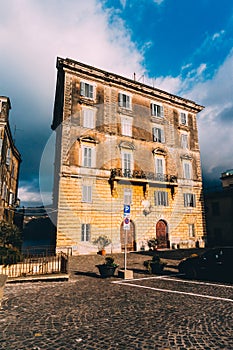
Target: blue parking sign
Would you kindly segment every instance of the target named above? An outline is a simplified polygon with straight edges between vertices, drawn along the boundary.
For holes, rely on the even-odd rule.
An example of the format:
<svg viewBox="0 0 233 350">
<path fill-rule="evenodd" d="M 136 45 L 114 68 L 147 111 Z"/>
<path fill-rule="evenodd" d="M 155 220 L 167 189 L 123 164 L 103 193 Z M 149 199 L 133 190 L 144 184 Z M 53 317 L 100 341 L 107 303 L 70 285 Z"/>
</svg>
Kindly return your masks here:
<svg viewBox="0 0 233 350">
<path fill-rule="evenodd" d="M 130 205 L 124 205 L 124 214 L 130 214 Z"/>
</svg>

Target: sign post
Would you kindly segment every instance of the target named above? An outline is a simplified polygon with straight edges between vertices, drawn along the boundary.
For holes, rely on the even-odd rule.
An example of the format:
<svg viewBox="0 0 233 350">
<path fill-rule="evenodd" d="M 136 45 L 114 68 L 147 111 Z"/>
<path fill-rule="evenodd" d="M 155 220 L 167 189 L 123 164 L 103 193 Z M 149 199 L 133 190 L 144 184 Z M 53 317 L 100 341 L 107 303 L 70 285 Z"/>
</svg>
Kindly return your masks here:
<svg viewBox="0 0 233 350">
<path fill-rule="evenodd" d="M 127 270 L 127 252 L 128 234 L 127 234 L 130 229 L 130 205 L 128 205 L 124 204 L 124 217 L 123 226 L 125 237 L 124 248 L 125 246 L 124 255 L 124 271 L 123 269 L 118 271 L 118 275 L 119 277 L 123 277 L 125 279 L 132 279 L 133 277 L 133 271 L 131 270 Z"/>
<path fill-rule="evenodd" d="M 127 243 L 128 239 L 127 234 L 129 232 L 127 232 L 130 228 L 130 205 L 124 205 L 124 227 L 125 239 L 125 243 L 124 260 L 124 269 L 126 272 L 127 268 Z"/>
</svg>

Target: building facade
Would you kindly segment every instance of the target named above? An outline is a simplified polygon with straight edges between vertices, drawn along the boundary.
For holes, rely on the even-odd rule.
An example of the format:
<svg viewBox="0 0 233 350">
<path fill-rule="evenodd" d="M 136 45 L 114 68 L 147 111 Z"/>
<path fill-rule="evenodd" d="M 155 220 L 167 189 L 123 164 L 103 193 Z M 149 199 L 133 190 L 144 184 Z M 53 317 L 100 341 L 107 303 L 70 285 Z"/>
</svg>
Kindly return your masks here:
<svg viewBox="0 0 233 350">
<path fill-rule="evenodd" d="M 0 157 L 1 161 L 0 172 L 0 221 L 2 220 L 6 221 L 10 223 L 14 223 L 15 212 L 15 208 L 18 204 L 18 186 L 19 170 L 21 161 L 21 157 L 19 152 L 15 146 L 12 136 L 9 123 L 9 114 L 11 107 L 10 99 L 8 97 L 0 96 Z"/>
<path fill-rule="evenodd" d="M 233 246 L 233 169 L 225 171 L 221 175 L 222 189 L 218 191 L 206 193 L 205 196 L 206 215 L 207 237 L 207 241 L 209 246 L 223 245 L 229 245 Z"/>
<path fill-rule="evenodd" d="M 157 238 L 158 248 L 194 247 L 197 243 L 202 245 L 205 234 L 201 168 L 196 115 L 204 108 L 194 102 L 129 79 L 69 59 L 57 58 L 57 81 L 52 129 L 56 131 L 56 145 L 54 187 L 54 204 L 57 210 L 57 250 L 71 246 L 74 254 L 78 254 L 96 252 L 97 248 L 92 241 L 103 234 L 113 242 L 106 248 L 111 252 L 122 252 L 127 244 L 127 250 L 137 250 L 146 249 L 148 239 Z M 130 215 L 124 217 L 124 205 L 130 205 Z"/>
</svg>

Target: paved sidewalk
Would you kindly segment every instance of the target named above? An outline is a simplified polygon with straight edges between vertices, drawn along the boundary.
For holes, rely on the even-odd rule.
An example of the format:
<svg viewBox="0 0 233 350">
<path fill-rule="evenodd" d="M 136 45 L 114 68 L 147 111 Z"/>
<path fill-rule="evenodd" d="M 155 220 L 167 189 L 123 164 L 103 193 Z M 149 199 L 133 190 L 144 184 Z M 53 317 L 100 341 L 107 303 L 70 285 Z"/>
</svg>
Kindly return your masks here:
<svg viewBox="0 0 233 350">
<path fill-rule="evenodd" d="M 0 310 L 0 350 L 69 350 L 73 349 L 98 350 L 104 349 L 115 350 L 147 349 L 162 350 L 206 350 L 233 349 L 233 301 L 233 286 L 203 285 L 172 282 L 172 278 L 166 275 L 162 278 L 148 275 L 143 266 L 143 261 L 149 259 L 148 254 L 128 254 L 128 267 L 133 269 L 135 277 L 148 277 L 140 281 L 135 281 L 126 284 L 117 277 L 106 279 L 100 278 L 95 264 L 103 262 L 104 257 L 98 255 L 73 257 L 70 261 L 70 271 L 71 279 L 67 282 L 34 282 L 7 284 L 5 288 L 2 306 Z M 180 257 L 166 253 L 166 260 L 173 264 L 177 264 Z M 116 254 L 115 261 L 124 267 L 124 254 Z M 174 288 L 181 291 L 184 289 L 187 293 L 176 294 L 165 292 Z M 198 297 L 198 294 L 212 295 L 222 298 L 216 299 Z M 171 268 L 167 268 L 165 274 L 171 274 Z M 195 287 L 195 295 L 191 294 Z M 163 251 L 158 255 L 165 255 Z"/>
</svg>

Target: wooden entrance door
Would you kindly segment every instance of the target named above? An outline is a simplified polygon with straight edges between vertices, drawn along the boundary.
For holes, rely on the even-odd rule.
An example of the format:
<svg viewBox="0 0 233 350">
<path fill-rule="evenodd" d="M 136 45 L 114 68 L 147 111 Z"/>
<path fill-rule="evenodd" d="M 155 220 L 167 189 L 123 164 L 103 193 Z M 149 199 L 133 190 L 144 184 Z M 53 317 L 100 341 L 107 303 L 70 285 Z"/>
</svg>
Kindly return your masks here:
<svg viewBox="0 0 233 350">
<path fill-rule="evenodd" d="M 168 246 L 168 239 L 167 224 L 163 220 L 159 220 L 156 225 L 156 237 L 158 244 L 157 242 L 157 247 L 160 248 L 167 248 Z"/>
<path fill-rule="evenodd" d="M 133 222 L 131 220 L 130 222 L 130 230 L 127 230 L 127 251 L 134 251 L 136 250 L 135 233 L 135 226 Z M 124 251 L 125 249 L 125 231 L 123 225 L 125 224 L 122 222 L 120 230 L 121 240 L 121 250 Z"/>
</svg>

